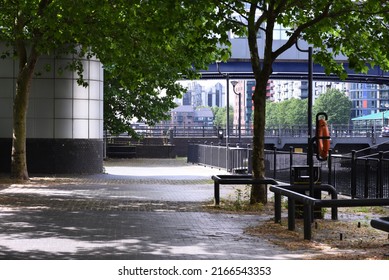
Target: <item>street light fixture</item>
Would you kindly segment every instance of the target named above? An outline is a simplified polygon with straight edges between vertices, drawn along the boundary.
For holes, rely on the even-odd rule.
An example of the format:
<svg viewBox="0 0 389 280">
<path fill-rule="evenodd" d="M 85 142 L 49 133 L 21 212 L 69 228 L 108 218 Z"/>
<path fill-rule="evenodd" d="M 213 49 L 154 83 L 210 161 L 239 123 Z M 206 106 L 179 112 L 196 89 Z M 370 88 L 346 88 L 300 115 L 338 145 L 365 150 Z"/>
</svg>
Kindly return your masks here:
<svg viewBox="0 0 389 280">
<path fill-rule="evenodd" d="M 238 112 L 238 130 L 239 138 L 238 143 L 241 144 L 241 92 L 237 93 L 236 90 L 236 86 L 238 83 L 238 81 L 231 81 L 232 87 L 233 85 L 233 90 L 234 94 L 239 96 L 239 100 L 238 107 L 239 105 Z"/>
</svg>

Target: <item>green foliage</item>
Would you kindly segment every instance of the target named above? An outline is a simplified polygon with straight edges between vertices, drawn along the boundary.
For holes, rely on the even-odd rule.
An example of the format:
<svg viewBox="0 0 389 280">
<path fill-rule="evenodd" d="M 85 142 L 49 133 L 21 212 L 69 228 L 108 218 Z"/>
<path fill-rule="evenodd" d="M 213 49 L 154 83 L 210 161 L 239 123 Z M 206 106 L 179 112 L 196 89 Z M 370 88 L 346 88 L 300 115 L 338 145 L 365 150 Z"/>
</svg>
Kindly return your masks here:
<svg viewBox="0 0 389 280">
<path fill-rule="evenodd" d="M 265 177 L 264 150 L 266 99 L 267 83 L 273 71 L 273 62 L 302 39 L 309 43 L 314 49 L 314 62 L 320 64 L 324 67 L 327 74 L 334 73 L 345 79 L 346 73 L 342 63 L 336 63 L 336 55 L 343 54 L 349 57 L 349 66 L 357 71 L 366 72 L 369 66 L 379 65 L 385 70 L 389 69 L 389 7 L 385 1 L 377 0 L 356 1 L 352 0 L 314 0 L 310 1 L 296 0 L 241 1 L 237 0 L 226 0 L 219 3 L 219 7 L 226 15 L 225 21 L 234 22 L 241 32 L 247 36 L 253 73 L 255 77 L 256 87 L 253 95 L 254 107 L 253 165 L 253 176 L 257 178 Z M 252 201 L 267 202 L 267 190 L 265 184 L 252 187 Z M 283 41 L 275 41 L 274 35 L 277 24 L 289 28 L 287 33 L 289 37 Z M 265 37 L 264 41 L 256 39 L 259 31 Z M 263 42 L 264 46 L 259 46 L 259 42 Z M 273 116 L 270 121 L 275 121 Z M 289 114 L 285 111 L 285 115 Z"/>
<path fill-rule="evenodd" d="M 106 76 L 106 129 L 116 132 L 129 131 L 128 125 L 131 119 L 136 118 L 152 123 L 165 118 L 165 112 L 173 106 L 173 98 L 180 95 L 183 89 L 173 83 L 184 77 L 193 78 L 198 76 L 197 70 L 206 68 L 209 64 L 217 60 L 226 60 L 230 52 L 227 31 L 237 29 L 229 22 L 223 22 L 224 13 L 217 8 L 217 3 L 203 0 L 196 1 L 186 0 L 181 1 L 169 0 L 162 1 L 156 0 L 118 0 L 114 1 L 100 0 L 80 0 L 76 3 L 72 0 L 0 0 L 0 41 L 8 48 L 0 53 L 0 57 L 13 56 L 19 63 L 18 83 L 26 86 L 18 88 L 14 105 L 14 118 L 20 129 L 15 132 L 14 139 L 24 139 L 18 147 L 13 147 L 13 166 L 19 165 L 27 175 L 25 154 L 26 122 L 25 114 L 28 106 L 29 86 L 34 72 L 39 75 L 39 71 L 35 69 L 37 60 L 45 54 L 69 57 L 69 65 L 55 71 L 61 72 L 65 70 L 75 71 L 78 75 L 78 83 L 87 86 L 83 78 L 83 65 L 81 58 L 96 56 L 104 64 Z"/>
<path fill-rule="evenodd" d="M 266 111 L 266 128 L 290 127 L 297 125 L 307 125 L 307 109 L 308 111 L 307 99 L 301 100 L 292 98 L 292 99 L 280 102 L 267 102 Z M 351 101 L 344 93 L 334 89 L 330 89 L 325 93 L 320 95 L 316 100 L 313 107 L 313 117 L 320 112 L 325 112 L 328 116 L 328 122 L 334 124 L 347 124 L 350 119 Z"/>
<path fill-rule="evenodd" d="M 214 125 L 219 127 L 226 128 L 227 120 L 227 107 L 212 107 L 212 110 L 214 114 Z M 234 113 L 233 108 L 230 104 L 229 111 L 229 123 L 231 127 L 233 125 L 233 121 Z"/>
<path fill-rule="evenodd" d="M 173 0 L 159 1 L 155 0 L 145 1 L 135 1 L 119 0 L 114 2 L 101 0 L 79 0 L 75 6 L 73 0 L 61 0 L 57 1 L 43 0 L 19 1 L 0 0 L 0 41 L 7 43 L 9 47 L 1 56 L 10 55 L 18 41 L 25 43 L 26 53 L 28 48 L 35 48 L 39 54 L 44 54 L 71 55 L 70 63 L 66 68 L 79 74 L 79 83 L 87 86 L 83 80 L 83 66 L 77 58 L 96 55 L 105 66 L 106 82 L 106 99 L 110 104 L 106 107 L 108 120 L 106 127 L 116 131 L 120 126 L 119 121 L 123 121 L 121 130 L 126 128 L 129 120 L 135 117 L 139 119 L 154 122 L 163 119 L 165 112 L 174 106 L 172 99 L 181 95 L 183 89 L 173 83 L 182 77 L 197 78 L 197 69 L 204 69 L 214 61 L 227 59 L 229 54 L 229 43 L 226 31 L 234 27 L 229 23 L 220 22 L 221 14 L 215 11 L 216 4 L 205 1 L 195 1 L 186 0 L 178 2 Z M 16 59 L 22 54 L 15 51 Z M 162 92 L 166 93 L 164 97 L 157 96 Z M 120 104 L 112 104 L 116 99 Z M 61 71 L 67 69 L 55 69 Z"/>
<path fill-rule="evenodd" d="M 266 128 L 285 127 L 289 127 L 297 125 L 303 125 L 307 124 L 307 99 L 302 100 L 293 98 L 292 99 L 280 102 L 272 102 L 268 101 L 266 108 Z"/>
<path fill-rule="evenodd" d="M 338 90 L 334 89 L 330 89 L 325 93 L 320 95 L 316 101 L 313 107 L 313 111 L 314 115 L 320 112 L 325 112 L 328 116 L 328 122 L 334 124 L 348 124 L 350 120 L 350 114 L 352 103 L 350 99 L 342 92 Z"/>
</svg>

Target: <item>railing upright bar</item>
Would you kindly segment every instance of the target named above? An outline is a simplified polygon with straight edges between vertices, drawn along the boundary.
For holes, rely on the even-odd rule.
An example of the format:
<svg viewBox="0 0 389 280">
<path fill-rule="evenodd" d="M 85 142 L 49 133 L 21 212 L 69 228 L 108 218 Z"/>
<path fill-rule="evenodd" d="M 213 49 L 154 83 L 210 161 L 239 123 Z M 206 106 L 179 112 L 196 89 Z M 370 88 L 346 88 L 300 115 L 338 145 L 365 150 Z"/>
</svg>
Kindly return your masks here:
<svg viewBox="0 0 389 280">
<path fill-rule="evenodd" d="M 365 162 L 365 169 L 364 174 L 365 172 L 364 189 L 364 198 L 368 198 L 369 196 L 369 183 L 370 175 L 369 171 L 370 167 L 370 163 L 367 159 Z"/>
<path fill-rule="evenodd" d="M 330 185 L 332 185 L 332 171 L 333 173 L 332 168 L 332 150 L 330 149 L 329 151 L 327 165 L 328 163 L 328 170 L 327 183 Z"/>
<path fill-rule="evenodd" d="M 351 184 L 350 188 L 351 192 L 351 197 L 354 198 L 356 197 L 356 174 L 357 174 L 356 170 L 357 164 L 356 165 L 357 160 L 356 155 L 356 151 L 354 150 L 352 151 L 351 164 Z"/>
<path fill-rule="evenodd" d="M 379 154 L 378 170 L 378 174 L 377 175 L 379 178 L 378 183 L 379 181 L 378 187 L 379 191 L 378 192 L 379 198 L 383 198 L 383 164 L 383 155 L 384 155 L 382 151 L 380 151 Z"/>
<path fill-rule="evenodd" d="M 277 148 L 275 147 L 273 147 L 273 178 L 276 179 L 277 169 Z"/>
</svg>

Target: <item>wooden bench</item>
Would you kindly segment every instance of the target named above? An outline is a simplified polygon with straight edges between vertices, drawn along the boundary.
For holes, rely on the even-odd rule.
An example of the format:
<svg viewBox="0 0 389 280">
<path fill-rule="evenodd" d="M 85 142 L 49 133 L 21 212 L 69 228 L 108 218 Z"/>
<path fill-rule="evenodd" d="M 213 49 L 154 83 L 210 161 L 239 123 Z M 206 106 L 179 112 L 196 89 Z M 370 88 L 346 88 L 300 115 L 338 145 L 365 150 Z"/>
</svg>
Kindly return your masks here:
<svg viewBox="0 0 389 280">
<path fill-rule="evenodd" d="M 215 205 L 219 205 L 220 203 L 220 185 L 223 184 L 237 185 L 258 184 L 274 185 L 278 185 L 277 181 L 274 181 L 276 180 L 270 178 L 258 179 L 253 178 L 251 174 L 246 174 L 244 175 L 215 175 L 211 177 L 214 182 L 214 201 Z"/>
</svg>

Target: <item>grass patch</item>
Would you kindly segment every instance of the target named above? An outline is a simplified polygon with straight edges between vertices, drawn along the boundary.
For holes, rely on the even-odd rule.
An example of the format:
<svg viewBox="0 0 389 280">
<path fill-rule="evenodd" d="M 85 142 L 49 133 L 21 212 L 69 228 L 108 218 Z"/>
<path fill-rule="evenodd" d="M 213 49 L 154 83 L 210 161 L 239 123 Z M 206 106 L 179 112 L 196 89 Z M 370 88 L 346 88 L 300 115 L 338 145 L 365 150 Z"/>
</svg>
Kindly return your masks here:
<svg viewBox="0 0 389 280">
<path fill-rule="evenodd" d="M 221 199 L 220 203 L 221 204 L 217 206 L 213 205 L 213 201 L 205 205 L 206 209 L 210 211 L 225 212 L 231 213 L 254 214 L 259 214 L 257 213 L 265 214 L 269 214 L 269 215 L 273 213 L 273 204 L 269 203 L 265 205 L 261 203 L 250 204 L 250 192 L 251 186 L 238 186 L 234 188 L 234 192 L 224 199 Z"/>
</svg>

